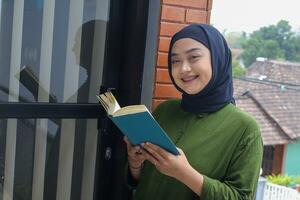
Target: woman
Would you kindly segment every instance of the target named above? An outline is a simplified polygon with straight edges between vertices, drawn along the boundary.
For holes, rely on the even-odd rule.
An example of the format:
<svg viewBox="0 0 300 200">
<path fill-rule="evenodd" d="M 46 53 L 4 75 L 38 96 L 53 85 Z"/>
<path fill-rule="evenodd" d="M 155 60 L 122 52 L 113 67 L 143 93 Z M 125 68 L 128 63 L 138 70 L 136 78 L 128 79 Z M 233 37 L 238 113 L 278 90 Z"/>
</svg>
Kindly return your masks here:
<svg viewBox="0 0 300 200">
<path fill-rule="evenodd" d="M 174 85 L 182 94 L 182 100 L 169 100 L 158 106 L 153 115 L 174 142 L 180 151 L 180 155 L 176 156 L 153 144 L 145 143 L 142 148 L 133 145 L 125 138 L 127 144 L 130 181 L 137 182 L 137 188 L 134 199 L 155 200 L 183 199 L 220 200 L 253 199 L 257 183 L 262 157 L 263 146 L 259 128 L 255 120 L 247 114 L 234 106 L 232 78 L 231 53 L 224 38 L 216 29 L 209 25 L 199 24 L 193 24 L 184 28 L 173 36 L 170 45 L 168 59 L 169 74 Z"/>
</svg>

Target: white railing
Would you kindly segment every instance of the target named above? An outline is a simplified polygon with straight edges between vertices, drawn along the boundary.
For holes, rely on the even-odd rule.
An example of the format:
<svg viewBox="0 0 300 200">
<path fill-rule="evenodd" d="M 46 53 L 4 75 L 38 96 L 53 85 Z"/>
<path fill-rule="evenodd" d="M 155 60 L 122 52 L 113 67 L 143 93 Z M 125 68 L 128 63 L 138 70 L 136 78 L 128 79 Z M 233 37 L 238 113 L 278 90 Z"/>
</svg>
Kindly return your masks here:
<svg viewBox="0 0 300 200">
<path fill-rule="evenodd" d="M 264 190 L 264 193 L 263 200 L 300 200 L 300 193 L 299 193 L 295 190 L 290 188 L 274 184 L 266 182 Z"/>
</svg>

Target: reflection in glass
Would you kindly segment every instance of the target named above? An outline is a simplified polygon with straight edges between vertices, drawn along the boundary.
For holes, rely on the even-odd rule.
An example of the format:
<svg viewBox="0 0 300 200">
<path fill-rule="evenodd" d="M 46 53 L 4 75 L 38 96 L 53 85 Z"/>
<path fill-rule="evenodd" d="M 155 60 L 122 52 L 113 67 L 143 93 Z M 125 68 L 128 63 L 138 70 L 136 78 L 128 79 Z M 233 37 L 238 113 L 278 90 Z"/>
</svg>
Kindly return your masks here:
<svg viewBox="0 0 300 200">
<path fill-rule="evenodd" d="M 102 73 L 106 41 L 106 33 L 110 0 L 80 0 L 76 1 L 64 0 L 55 1 L 51 0 L 11 0 L 1 1 L 0 8 L 0 102 L 53 102 L 64 103 L 68 102 L 81 103 L 93 103 L 97 102 L 95 95 L 99 92 L 100 85 L 102 78 Z M 96 120 L 54 119 L 0 119 L 0 179 L 0 199 L 27 199 L 38 200 L 43 199 L 48 200 L 82 199 L 89 200 L 93 199 L 97 140 Z"/>
<path fill-rule="evenodd" d="M 59 1 L 59 5 L 55 7 L 56 1 L 47 0 L 42 3 L 34 4 L 33 1 L 2 1 L 1 10 L 1 27 L 0 38 L 2 42 L 0 48 L 0 100 L 4 102 L 9 101 L 34 102 L 66 102 L 93 103 L 97 102 L 95 96 L 99 91 L 101 81 L 104 57 L 106 33 L 108 20 L 109 0 L 81 0 L 77 2 L 69 1 L 65 0 Z M 35 76 L 38 83 L 31 80 L 32 76 L 27 76 L 29 71 Z"/>
<path fill-rule="evenodd" d="M 73 165 L 70 174 L 61 174 L 62 178 L 72 178 L 72 189 L 68 191 L 65 187 L 65 192 L 72 194 L 73 191 L 81 193 L 83 183 L 93 187 L 90 183 L 94 183 L 97 142 L 97 119 L 64 119 L 60 120 L 56 119 L 0 119 L 0 126 L 0 188 L 3 189 L 5 176 L 8 174 L 3 171 L 8 170 L 13 173 L 14 177 L 13 193 L 14 199 L 22 199 L 26 200 L 37 199 L 32 197 L 35 195 L 33 191 L 35 187 L 42 190 L 45 183 L 45 196 L 40 199 L 55 199 L 57 194 L 48 192 L 58 187 L 57 178 L 60 169 L 65 167 L 71 158 Z M 16 138 L 13 138 L 6 135 L 6 131 L 14 129 L 15 124 Z M 69 145 L 71 141 L 62 139 L 74 134 L 73 145 Z M 11 152 L 7 146 L 15 143 L 15 152 Z M 10 167 L 10 163 L 5 161 L 14 157 L 14 165 Z M 75 123 L 75 130 L 69 123 Z M 92 197 L 94 192 L 86 195 Z M 66 151 L 60 151 L 61 148 L 68 150 Z M 2 190 L 0 194 L 2 198 Z"/>
</svg>

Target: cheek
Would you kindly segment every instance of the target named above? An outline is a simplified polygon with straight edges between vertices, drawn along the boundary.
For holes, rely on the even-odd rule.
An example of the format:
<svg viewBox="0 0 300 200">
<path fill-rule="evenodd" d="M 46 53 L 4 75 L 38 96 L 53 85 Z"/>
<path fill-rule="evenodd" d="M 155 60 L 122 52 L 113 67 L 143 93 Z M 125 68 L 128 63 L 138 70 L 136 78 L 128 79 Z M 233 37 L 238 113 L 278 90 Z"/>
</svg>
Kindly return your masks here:
<svg viewBox="0 0 300 200">
<path fill-rule="evenodd" d="M 172 69 L 172 72 L 171 73 L 174 80 L 176 84 L 180 84 L 179 78 L 180 79 L 178 75 L 178 69 L 176 70 L 177 69 Z"/>
<path fill-rule="evenodd" d="M 176 78 L 176 75 L 177 73 L 175 68 L 172 68 L 171 74 L 174 79 Z"/>
<path fill-rule="evenodd" d="M 207 74 L 206 74 L 208 81 L 212 78 L 212 73 L 211 64 L 208 70 L 207 69 Z"/>
</svg>

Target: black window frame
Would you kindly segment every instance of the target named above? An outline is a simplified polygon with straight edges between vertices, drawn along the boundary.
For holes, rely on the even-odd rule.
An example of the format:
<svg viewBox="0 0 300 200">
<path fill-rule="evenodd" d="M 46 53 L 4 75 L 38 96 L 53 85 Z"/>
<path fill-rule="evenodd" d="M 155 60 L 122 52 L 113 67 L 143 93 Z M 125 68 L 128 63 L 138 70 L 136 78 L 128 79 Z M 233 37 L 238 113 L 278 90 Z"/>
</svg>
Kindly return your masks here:
<svg viewBox="0 0 300 200">
<path fill-rule="evenodd" d="M 157 45 L 157 37 L 159 25 L 159 17 L 161 2 L 158 0 L 135 0 L 131 1 L 111 0 L 110 5 L 110 19 L 107 32 L 104 67 L 103 71 L 102 86 L 98 91 L 101 92 L 112 89 L 121 105 L 138 104 L 146 100 L 150 103 L 151 94 L 154 75 Z M 101 106 L 96 103 L 44 103 L 34 102 L 30 103 L 12 102 L 0 102 L 0 118 L 5 119 L 14 118 L 19 119 L 32 118 L 30 119 L 45 118 L 70 119 L 98 119 L 98 127 L 100 135 L 98 144 L 96 168 L 99 169 L 96 178 L 94 195 L 94 199 L 130 199 L 132 194 L 126 187 L 123 181 L 124 165 L 127 158 L 125 146 L 122 141 L 122 135 L 118 133 L 118 129 L 110 122 Z M 112 156 L 108 157 L 107 152 L 110 148 L 112 151 Z M 145 84 L 152 85 L 147 89 L 143 89 Z M 149 8 L 155 8 L 150 14 Z M 151 32 L 150 27 L 154 35 L 150 36 Z M 144 70 L 149 63 L 148 69 Z"/>
</svg>

